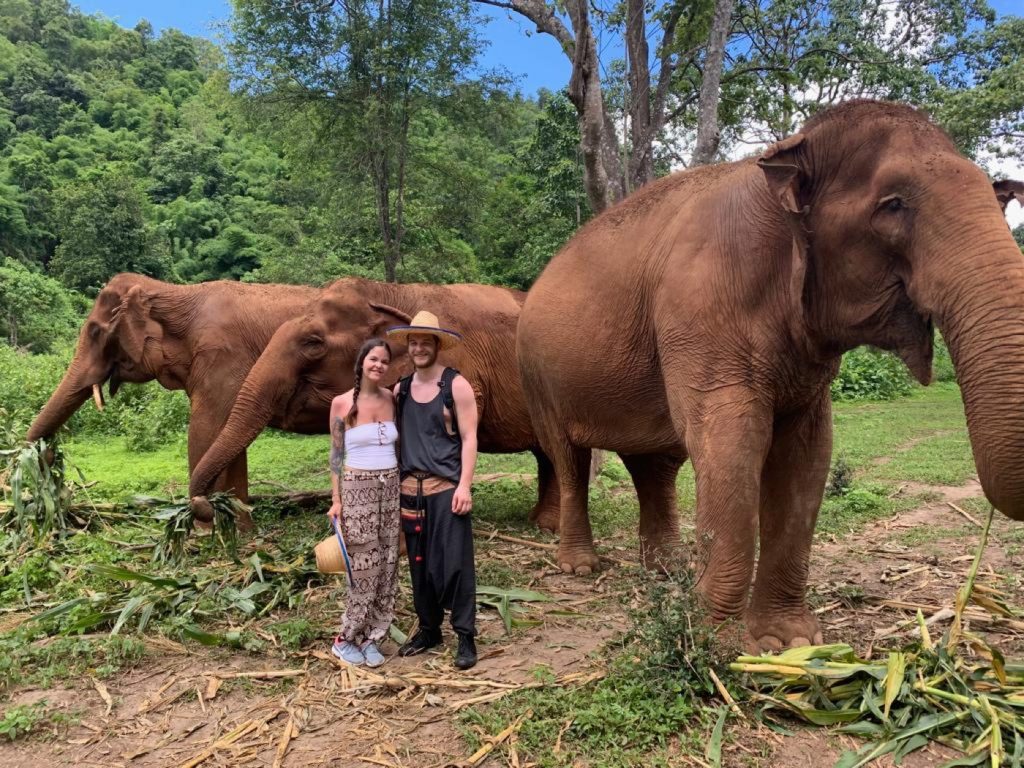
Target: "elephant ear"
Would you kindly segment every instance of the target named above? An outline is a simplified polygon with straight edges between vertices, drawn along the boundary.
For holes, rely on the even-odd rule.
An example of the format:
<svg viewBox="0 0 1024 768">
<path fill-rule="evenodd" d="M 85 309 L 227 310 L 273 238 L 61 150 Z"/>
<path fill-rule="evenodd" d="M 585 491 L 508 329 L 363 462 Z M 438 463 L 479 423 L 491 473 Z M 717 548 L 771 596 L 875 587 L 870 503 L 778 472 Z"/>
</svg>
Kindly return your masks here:
<svg viewBox="0 0 1024 768">
<path fill-rule="evenodd" d="M 129 289 L 115 313 L 116 331 L 120 345 L 131 360 L 140 365 L 145 365 L 146 340 L 163 341 L 163 327 L 151 317 L 151 299 L 139 285 Z"/>
<path fill-rule="evenodd" d="M 804 222 L 810 207 L 805 203 L 804 194 L 808 180 L 802 164 L 801 153 L 805 135 L 795 134 L 769 147 L 757 161 L 764 174 L 769 190 L 782 208 L 792 235 L 792 254 L 790 278 L 790 292 L 793 305 L 798 317 L 804 318 L 806 309 L 803 297 L 808 267 L 808 234 Z"/>
<path fill-rule="evenodd" d="M 370 336 L 386 337 L 388 329 L 395 326 L 410 324 L 412 317 L 405 312 L 393 306 L 376 302 L 368 302 L 368 306 L 375 313 L 371 321 Z"/>
<path fill-rule="evenodd" d="M 1015 199 L 1024 207 L 1024 182 L 1008 179 L 993 182 L 993 189 L 1003 212 L 1005 213 L 1007 207 L 1010 202 Z"/>
</svg>

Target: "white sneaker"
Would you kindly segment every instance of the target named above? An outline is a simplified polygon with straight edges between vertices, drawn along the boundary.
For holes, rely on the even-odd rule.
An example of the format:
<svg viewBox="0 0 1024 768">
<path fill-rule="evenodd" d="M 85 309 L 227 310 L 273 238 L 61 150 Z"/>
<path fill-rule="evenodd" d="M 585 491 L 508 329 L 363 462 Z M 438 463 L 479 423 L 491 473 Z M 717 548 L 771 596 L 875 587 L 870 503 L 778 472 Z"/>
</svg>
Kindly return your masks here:
<svg viewBox="0 0 1024 768">
<path fill-rule="evenodd" d="M 332 647 L 332 651 L 333 655 L 349 664 L 356 666 L 362 665 L 366 663 L 366 659 L 358 647 L 352 643 L 347 641 L 343 641 L 338 637 Z"/>
<path fill-rule="evenodd" d="M 367 642 L 360 649 L 365 659 L 366 665 L 371 668 L 381 666 L 386 662 L 386 658 L 382 654 L 374 642 Z"/>
</svg>

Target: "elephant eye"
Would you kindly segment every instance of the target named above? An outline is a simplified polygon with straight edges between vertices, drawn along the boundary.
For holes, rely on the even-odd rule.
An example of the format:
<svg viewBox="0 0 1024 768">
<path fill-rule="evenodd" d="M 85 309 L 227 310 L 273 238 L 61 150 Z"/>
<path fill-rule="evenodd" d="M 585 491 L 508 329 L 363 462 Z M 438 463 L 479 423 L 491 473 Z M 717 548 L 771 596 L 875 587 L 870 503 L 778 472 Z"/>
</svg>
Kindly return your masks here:
<svg viewBox="0 0 1024 768">
<path fill-rule="evenodd" d="M 904 201 L 899 196 L 892 196 L 882 200 L 880 206 L 881 209 L 889 212 L 898 212 L 906 209 Z"/>
</svg>

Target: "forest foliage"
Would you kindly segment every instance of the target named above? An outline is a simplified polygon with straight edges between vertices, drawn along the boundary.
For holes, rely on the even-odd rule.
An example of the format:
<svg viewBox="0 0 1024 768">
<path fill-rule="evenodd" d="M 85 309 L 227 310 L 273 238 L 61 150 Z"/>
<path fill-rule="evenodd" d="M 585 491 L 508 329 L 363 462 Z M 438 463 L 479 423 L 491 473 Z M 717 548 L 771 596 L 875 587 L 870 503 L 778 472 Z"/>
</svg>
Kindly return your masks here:
<svg viewBox="0 0 1024 768">
<path fill-rule="evenodd" d="M 320 284 L 344 275 L 431 282 L 477 281 L 526 289 L 557 249 L 592 215 L 586 190 L 579 110 L 571 89 L 526 96 L 507 72 L 483 70 L 478 59 L 486 45 L 475 0 L 304 2 L 234 0 L 224 45 L 141 22 L 129 30 L 100 15 L 86 15 L 65 0 L 0 0 L 0 355 L 2 402 L 23 417 L 55 381 L 93 296 L 117 272 L 132 271 L 179 283 L 216 279 Z M 849 94 L 899 97 L 928 106 L 968 155 L 1019 152 L 1024 139 L 1024 20 L 995 16 L 983 0 L 913 0 L 893 10 L 881 0 L 740 0 L 733 9 L 722 73 L 719 156 L 742 153 L 747 141 L 783 134 L 811 112 Z M 652 92 L 653 175 L 686 165 L 713 1 L 679 0 L 642 8 L 653 45 L 647 85 L 613 52 L 599 82 L 610 124 L 624 126 L 638 114 L 634 89 Z M 889 396 L 910 386 L 900 365 L 865 352 L 845 363 L 836 397 Z M 593 5 L 589 23 L 608 39 L 625 32 L 631 0 Z M 173 400 L 148 402 L 125 395 L 123 419 L 155 407 L 169 424 L 186 412 Z M 629 132 L 622 128 L 621 162 L 630 163 Z M 535 8 L 547 8 L 568 24 L 562 8 L 536 0 Z M 522 14 L 522 0 L 514 0 L 508 12 Z M 158 438 L 141 434 L 140 446 Z"/>
</svg>

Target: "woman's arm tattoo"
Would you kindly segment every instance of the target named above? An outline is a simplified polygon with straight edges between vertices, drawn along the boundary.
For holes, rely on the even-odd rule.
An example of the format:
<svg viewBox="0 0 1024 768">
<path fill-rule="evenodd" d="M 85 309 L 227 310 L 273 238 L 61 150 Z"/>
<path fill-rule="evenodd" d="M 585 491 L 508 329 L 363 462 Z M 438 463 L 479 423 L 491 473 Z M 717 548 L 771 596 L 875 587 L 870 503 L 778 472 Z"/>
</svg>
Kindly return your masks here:
<svg viewBox="0 0 1024 768">
<path fill-rule="evenodd" d="M 332 441 L 331 439 L 330 468 L 333 473 L 340 476 L 343 469 L 344 459 L 344 422 L 341 417 L 335 416 L 331 429 Z"/>
</svg>

